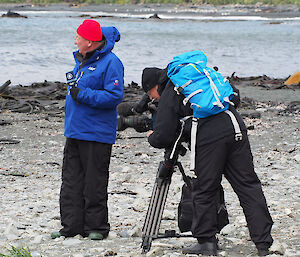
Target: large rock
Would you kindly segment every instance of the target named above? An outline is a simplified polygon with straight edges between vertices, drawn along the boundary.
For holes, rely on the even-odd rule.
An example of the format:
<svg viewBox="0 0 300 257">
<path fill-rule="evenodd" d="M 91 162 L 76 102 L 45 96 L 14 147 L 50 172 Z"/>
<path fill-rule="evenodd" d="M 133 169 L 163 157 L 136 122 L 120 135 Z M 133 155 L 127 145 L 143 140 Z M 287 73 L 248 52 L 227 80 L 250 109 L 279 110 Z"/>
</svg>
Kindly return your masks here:
<svg viewBox="0 0 300 257">
<path fill-rule="evenodd" d="M 9 10 L 7 13 L 2 15 L 1 17 L 16 18 L 29 18 L 26 16 L 18 14 L 20 13 L 13 12 Z"/>
</svg>

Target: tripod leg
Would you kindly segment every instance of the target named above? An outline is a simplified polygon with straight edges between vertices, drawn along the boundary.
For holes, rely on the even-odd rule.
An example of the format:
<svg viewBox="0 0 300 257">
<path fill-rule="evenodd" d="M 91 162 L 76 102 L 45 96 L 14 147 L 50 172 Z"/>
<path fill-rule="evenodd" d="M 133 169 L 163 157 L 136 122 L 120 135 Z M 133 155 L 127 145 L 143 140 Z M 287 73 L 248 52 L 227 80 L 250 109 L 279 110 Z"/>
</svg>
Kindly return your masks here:
<svg viewBox="0 0 300 257">
<path fill-rule="evenodd" d="M 171 180 L 171 178 L 165 179 L 157 178 L 155 182 L 152 194 L 145 221 L 142 232 L 142 252 L 145 253 L 149 251 L 151 247 L 152 240 L 157 238 L 160 224 L 163 212 L 165 205 L 168 192 Z"/>
<path fill-rule="evenodd" d="M 159 228 L 163 213 L 165 205 L 168 192 L 170 184 L 169 181 L 164 181 L 164 182 L 159 193 L 158 205 L 156 207 L 155 215 L 153 221 L 154 221 L 151 232 L 151 235 L 154 235 L 155 238 L 157 238 L 159 230 Z"/>
</svg>

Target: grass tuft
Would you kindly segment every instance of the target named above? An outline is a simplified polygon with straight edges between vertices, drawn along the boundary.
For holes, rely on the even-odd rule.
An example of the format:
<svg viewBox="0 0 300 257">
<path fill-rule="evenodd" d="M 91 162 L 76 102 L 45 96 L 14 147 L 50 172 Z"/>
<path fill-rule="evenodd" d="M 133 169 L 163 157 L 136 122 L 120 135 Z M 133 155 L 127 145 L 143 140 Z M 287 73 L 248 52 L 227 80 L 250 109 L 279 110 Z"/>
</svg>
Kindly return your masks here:
<svg viewBox="0 0 300 257">
<path fill-rule="evenodd" d="M 0 253 L 0 257 L 32 257 L 30 250 L 27 246 L 27 248 L 21 247 L 23 248 L 14 247 L 16 246 L 11 246 L 11 249 L 8 249 L 7 247 L 8 254 L 6 254 Z"/>
</svg>

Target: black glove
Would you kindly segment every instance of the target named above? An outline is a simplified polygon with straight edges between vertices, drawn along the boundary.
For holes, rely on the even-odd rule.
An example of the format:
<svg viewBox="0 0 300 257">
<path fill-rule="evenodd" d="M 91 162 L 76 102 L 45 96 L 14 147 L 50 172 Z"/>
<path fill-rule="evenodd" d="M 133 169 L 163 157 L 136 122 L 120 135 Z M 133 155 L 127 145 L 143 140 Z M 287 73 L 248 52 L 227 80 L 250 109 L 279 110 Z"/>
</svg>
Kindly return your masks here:
<svg viewBox="0 0 300 257">
<path fill-rule="evenodd" d="M 76 100 L 77 98 L 77 96 L 80 90 L 80 88 L 76 87 L 71 87 L 70 89 L 70 93 L 73 99 Z"/>
<path fill-rule="evenodd" d="M 151 101 L 148 95 L 149 94 L 144 94 L 141 100 L 133 106 L 134 111 L 136 111 L 136 112 L 141 114 L 142 113 L 148 110 L 148 103 Z"/>
</svg>

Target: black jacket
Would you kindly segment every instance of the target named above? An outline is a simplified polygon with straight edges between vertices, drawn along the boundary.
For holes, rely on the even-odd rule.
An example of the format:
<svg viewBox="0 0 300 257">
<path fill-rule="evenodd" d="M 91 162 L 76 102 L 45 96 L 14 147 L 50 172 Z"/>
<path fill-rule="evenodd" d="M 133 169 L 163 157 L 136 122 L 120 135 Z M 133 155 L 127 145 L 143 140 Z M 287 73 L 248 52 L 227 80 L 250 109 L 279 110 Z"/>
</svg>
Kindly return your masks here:
<svg viewBox="0 0 300 257">
<path fill-rule="evenodd" d="M 178 95 L 174 89 L 174 86 L 172 82 L 167 83 L 166 78 L 159 86 L 158 90 L 161 96 L 158 107 L 154 132 L 149 136 L 148 140 L 151 145 L 156 148 L 168 148 L 172 147 L 178 136 L 181 128 L 181 124 L 180 119 L 186 116 L 192 115 L 192 110 L 188 103 L 185 107 L 183 104 L 184 95 Z M 200 118 L 198 122 L 197 137 L 197 145 L 202 145 L 210 143 L 229 135 L 235 133 L 232 122 L 228 114 L 223 112 L 206 118 Z M 229 109 L 235 116 L 240 126 L 241 131 L 246 131 L 246 127 L 241 117 L 237 112 L 235 108 L 231 106 Z M 190 141 L 191 118 L 186 123 L 183 136 L 185 141 Z M 239 96 L 232 100 L 237 106 L 239 102 Z M 238 91 L 235 87 L 233 91 Z"/>
</svg>

